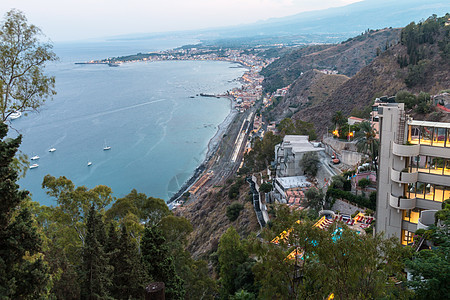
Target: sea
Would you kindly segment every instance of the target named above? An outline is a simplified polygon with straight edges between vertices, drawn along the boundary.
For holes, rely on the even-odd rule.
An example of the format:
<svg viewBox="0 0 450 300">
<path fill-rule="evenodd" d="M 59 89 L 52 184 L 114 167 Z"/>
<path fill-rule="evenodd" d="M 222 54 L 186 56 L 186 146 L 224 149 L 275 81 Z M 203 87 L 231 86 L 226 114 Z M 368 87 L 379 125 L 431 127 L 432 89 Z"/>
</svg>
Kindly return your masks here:
<svg viewBox="0 0 450 300">
<path fill-rule="evenodd" d="M 220 94 L 239 86 L 238 78 L 246 71 L 240 65 L 228 62 L 210 61 L 170 61 L 125 63 L 116 68 L 105 65 L 80 65 L 74 63 L 110 57 L 169 49 L 194 42 L 190 40 L 150 39 L 141 41 L 96 41 L 55 44 L 54 51 L 61 59 L 46 66 L 46 73 L 55 76 L 57 95 L 43 105 L 39 112 L 31 112 L 11 121 L 10 136 L 22 134 L 24 138 L 19 150 L 30 158 L 36 155 L 41 158 L 29 162 L 40 164 L 37 168 L 27 170 L 26 175 L 18 181 L 21 188 L 30 191 L 33 200 L 43 205 L 56 205 L 56 200 L 47 195 L 42 186 L 43 177 L 48 174 L 56 177 L 64 176 L 73 181 L 76 186 L 94 187 L 98 185 L 106 185 L 112 188 L 114 198 L 121 198 L 134 189 L 149 196 L 161 198 L 167 201 L 178 190 L 205 158 L 209 142 L 232 109 L 230 100 L 226 98 L 200 97 L 199 93 Z M 48 152 L 52 148 L 56 148 L 55 152 Z M 111 150 L 103 150 L 106 145 Z"/>
</svg>

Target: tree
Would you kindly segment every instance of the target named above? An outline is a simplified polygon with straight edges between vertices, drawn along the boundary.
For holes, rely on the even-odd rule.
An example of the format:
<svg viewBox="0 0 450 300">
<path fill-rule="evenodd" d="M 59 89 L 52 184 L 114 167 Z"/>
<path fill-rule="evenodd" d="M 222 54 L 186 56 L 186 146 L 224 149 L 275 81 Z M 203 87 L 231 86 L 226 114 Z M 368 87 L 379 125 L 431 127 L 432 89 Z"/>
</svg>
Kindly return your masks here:
<svg viewBox="0 0 450 300">
<path fill-rule="evenodd" d="M 294 222 L 288 227 L 284 228 L 285 237 L 279 239 L 277 244 L 269 242 L 276 236 L 281 234 L 266 227 L 262 234 L 263 240 L 255 237 L 252 240 L 252 252 L 256 257 L 257 263 L 253 269 L 257 280 L 261 287 L 258 299 L 324 299 L 333 292 L 335 299 L 393 299 L 396 294 L 402 294 L 400 298 L 409 296 L 408 291 L 398 290 L 393 279 L 403 280 L 402 272 L 404 268 L 403 261 L 410 253 L 408 248 L 403 248 L 396 238 L 386 239 L 380 235 L 375 236 L 358 234 L 354 231 L 345 227 L 341 230 L 333 226 L 328 231 L 322 230 L 312 225 L 310 221 L 301 218 L 301 222 Z M 295 248 L 301 256 L 293 256 L 287 257 Z M 285 222 L 278 216 L 273 223 Z"/>
<path fill-rule="evenodd" d="M 75 187 L 72 181 L 63 176 L 56 178 L 47 174 L 43 181 L 42 186 L 47 189 L 47 195 L 55 198 L 58 205 L 50 210 L 49 216 L 44 223 L 46 227 L 47 234 L 56 235 L 57 246 L 63 248 L 70 262 L 74 264 L 78 264 L 80 259 L 79 250 L 84 245 L 87 233 L 87 217 L 92 206 L 99 213 L 103 215 L 106 208 L 113 200 L 111 188 L 101 185 L 89 189 L 85 186 Z"/>
<path fill-rule="evenodd" d="M 303 156 L 299 163 L 299 165 L 303 170 L 306 175 L 314 177 L 317 174 L 320 161 L 317 152 L 306 152 Z"/>
<path fill-rule="evenodd" d="M 273 187 L 273 185 L 271 183 L 267 182 L 263 183 L 262 183 L 260 187 L 260 192 L 267 193 L 271 191 L 272 191 Z"/>
<path fill-rule="evenodd" d="M 18 178 L 17 172 L 12 166 L 15 155 L 21 142 L 21 136 L 14 139 L 5 139 L 7 132 L 7 126 L 0 122 L 0 294 L 5 298 L 17 299 L 34 298 L 39 298 L 47 293 L 49 281 L 48 266 L 43 262 L 42 247 L 42 240 L 29 210 L 23 206 L 28 193 L 27 191 L 19 191 L 19 187 L 16 182 Z"/>
<path fill-rule="evenodd" d="M 229 295 L 233 295 L 242 288 L 236 280 L 239 275 L 239 267 L 248 260 L 248 254 L 245 248 L 245 244 L 240 239 L 239 235 L 232 225 L 220 238 L 218 250 L 219 268 L 222 298 L 228 299 Z"/>
<path fill-rule="evenodd" d="M 347 121 L 342 112 L 343 111 L 336 111 L 332 117 L 332 121 L 335 126 L 335 128 L 340 127 L 342 127 L 346 122 Z"/>
<path fill-rule="evenodd" d="M 29 25 L 25 16 L 20 11 L 13 9 L 6 14 L 5 19 L 0 28 L 0 121 L 4 122 L 13 112 L 20 111 L 37 110 L 46 100 L 55 94 L 54 85 L 55 81 L 54 77 L 48 77 L 43 73 L 46 62 L 57 60 L 55 54 L 51 51 L 52 45 L 48 43 L 42 43 L 38 40 L 42 35 L 41 30 L 33 25 Z"/>
<path fill-rule="evenodd" d="M 161 231 L 156 225 L 146 227 L 142 241 L 141 249 L 142 257 L 147 273 L 151 280 L 165 283 L 167 299 L 183 299 L 185 292 L 183 285 L 183 281 L 176 272 L 172 257 L 169 253 L 169 249 L 166 243 L 166 241 Z"/>
<path fill-rule="evenodd" d="M 228 206 L 226 211 L 226 215 L 231 222 L 235 221 L 239 216 L 240 212 L 244 207 L 245 206 L 238 202 L 234 202 L 229 206 Z"/>
<path fill-rule="evenodd" d="M 117 246 L 114 257 L 114 260 L 110 262 L 114 269 L 113 271 L 111 293 L 116 299 L 122 299 L 126 300 L 131 299 L 143 299 L 146 281 L 146 279 L 144 268 L 142 267 L 140 254 L 138 252 L 136 243 L 131 238 L 131 237 L 127 231 L 126 226 L 122 226 L 122 231 Z"/>
<path fill-rule="evenodd" d="M 324 194 L 322 190 L 312 187 L 305 192 L 305 194 L 307 206 L 314 210 L 318 212 L 322 209 L 323 205 Z"/>
<path fill-rule="evenodd" d="M 372 127 L 369 122 L 365 121 L 360 124 L 360 129 L 356 132 L 355 136 L 356 140 L 356 145 L 359 152 L 366 154 L 370 157 L 371 162 L 370 163 L 374 165 L 376 172 L 377 168 L 376 157 L 378 156 L 379 144 L 379 139 L 376 138 L 376 131 Z"/>
<path fill-rule="evenodd" d="M 105 251 L 105 247 L 107 238 L 103 221 L 93 205 L 91 208 L 87 217 L 87 229 L 85 241 L 82 250 L 81 275 L 81 296 L 85 299 L 110 299 L 109 292 L 111 284 L 111 277 L 112 269 Z"/>
<path fill-rule="evenodd" d="M 435 228 L 430 231 L 434 232 L 431 239 L 435 245 L 430 249 L 422 250 L 414 254 L 413 259 L 407 262 L 406 265 L 412 274 L 412 278 L 407 284 L 415 290 L 417 299 L 442 299 L 447 297 L 443 295 L 450 295 L 450 289 L 448 285 L 450 278 L 450 264 L 449 260 L 450 250 L 450 239 L 448 233 L 448 229 L 444 227 L 444 229 Z"/>
</svg>

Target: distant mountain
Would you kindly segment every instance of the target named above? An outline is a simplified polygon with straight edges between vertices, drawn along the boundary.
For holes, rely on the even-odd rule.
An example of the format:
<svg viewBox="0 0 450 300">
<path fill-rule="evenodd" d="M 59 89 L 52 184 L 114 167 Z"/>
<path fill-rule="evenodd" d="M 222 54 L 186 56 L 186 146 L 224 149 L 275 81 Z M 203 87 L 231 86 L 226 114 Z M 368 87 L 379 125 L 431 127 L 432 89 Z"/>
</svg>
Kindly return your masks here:
<svg viewBox="0 0 450 300">
<path fill-rule="evenodd" d="M 303 73 L 313 69 L 327 69 L 334 70 L 341 74 L 348 76 L 353 76 L 361 69 L 372 61 L 375 57 L 386 49 L 391 45 L 398 43 L 401 29 L 390 29 L 386 28 L 381 30 L 371 30 L 366 33 L 350 39 L 339 44 L 317 45 L 310 46 L 295 50 L 283 56 L 262 70 L 261 74 L 265 77 L 263 84 L 265 91 L 271 92 L 277 89 L 288 85 L 292 83 Z"/>
<path fill-rule="evenodd" d="M 307 34 L 318 34 L 322 33 L 339 34 L 347 33 L 348 37 L 356 35 L 369 29 L 378 29 L 388 27 L 402 27 L 413 21 L 417 22 L 433 14 L 442 15 L 450 11 L 450 2 L 446 0 L 367 0 L 344 6 L 302 13 L 286 17 L 267 20 L 248 25 L 234 27 L 216 31 L 222 35 L 231 36 L 249 36 L 262 35 L 271 36 Z"/>
<path fill-rule="evenodd" d="M 450 2 L 446 0 L 366 0 L 340 7 L 301 13 L 287 17 L 277 18 L 261 21 L 247 25 L 240 25 L 227 27 L 198 30 L 144 34 L 123 35 L 109 38 L 115 40 L 146 39 L 157 37 L 177 37 L 198 39 L 204 41 L 227 39 L 234 39 L 247 38 L 240 41 L 244 42 L 249 38 L 261 37 L 261 43 L 272 42 L 275 37 L 279 43 L 284 41 L 298 43 L 309 43 L 338 42 L 357 35 L 369 29 L 379 29 L 387 27 L 402 27 L 413 21 L 419 21 L 433 14 L 442 15 L 450 11 Z"/>
<path fill-rule="evenodd" d="M 375 97 L 386 95 L 395 95 L 398 91 L 407 90 L 417 94 L 422 91 L 434 94 L 450 88 L 450 26 L 443 25 L 450 17 L 448 15 L 437 19 L 431 18 L 422 24 L 418 25 L 410 24 L 403 29 L 401 35 L 401 43 L 394 45 L 377 57 L 350 79 L 345 81 L 328 96 L 325 100 L 298 111 L 294 114 L 292 118 L 315 123 L 316 131 L 324 133 L 326 127 L 331 125 L 331 116 L 337 111 L 341 111 L 347 116 L 356 110 L 362 110 L 368 106 Z M 284 101 L 291 103 L 296 102 L 291 100 L 298 98 L 297 92 L 292 89 Z M 303 89 L 309 88 L 303 85 Z M 301 80 L 300 76 L 296 82 Z M 290 111 L 285 111 L 286 115 Z"/>
</svg>

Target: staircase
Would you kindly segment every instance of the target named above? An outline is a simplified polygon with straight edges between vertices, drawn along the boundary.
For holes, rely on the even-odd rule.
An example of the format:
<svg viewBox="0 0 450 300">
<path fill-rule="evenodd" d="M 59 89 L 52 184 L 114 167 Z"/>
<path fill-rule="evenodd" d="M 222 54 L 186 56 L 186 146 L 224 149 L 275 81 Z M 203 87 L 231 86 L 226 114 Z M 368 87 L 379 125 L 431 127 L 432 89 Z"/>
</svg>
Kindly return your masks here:
<svg viewBox="0 0 450 300">
<path fill-rule="evenodd" d="M 404 143 L 405 133 L 406 123 L 407 117 L 405 112 L 403 110 L 400 114 L 399 119 L 399 126 L 396 138 L 396 143 L 401 145 Z"/>
</svg>

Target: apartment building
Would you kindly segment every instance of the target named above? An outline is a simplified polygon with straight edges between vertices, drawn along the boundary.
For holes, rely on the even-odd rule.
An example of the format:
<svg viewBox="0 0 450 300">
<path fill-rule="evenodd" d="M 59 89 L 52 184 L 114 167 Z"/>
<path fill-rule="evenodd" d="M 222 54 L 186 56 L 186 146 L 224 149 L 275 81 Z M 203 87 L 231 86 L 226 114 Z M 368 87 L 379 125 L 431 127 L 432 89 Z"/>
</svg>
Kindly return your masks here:
<svg viewBox="0 0 450 300">
<path fill-rule="evenodd" d="M 404 109 L 404 104 L 390 103 L 381 103 L 377 106 L 380 125 L 380 142 L 379 165 L 376 232 L 385 232 L 387 237 L 395 236 L 401 239 L 402 244 L 406 245 L 413 242 L 414 233 L 417 229 L 424 228 L 434 223 L 434 215 L 436 211 L 441 209 L 443 201 L 450 198 L 450 123 L 429 122 L 413 120 L 406 115 Z"/>
</svg>

